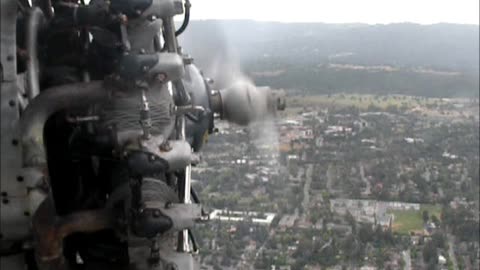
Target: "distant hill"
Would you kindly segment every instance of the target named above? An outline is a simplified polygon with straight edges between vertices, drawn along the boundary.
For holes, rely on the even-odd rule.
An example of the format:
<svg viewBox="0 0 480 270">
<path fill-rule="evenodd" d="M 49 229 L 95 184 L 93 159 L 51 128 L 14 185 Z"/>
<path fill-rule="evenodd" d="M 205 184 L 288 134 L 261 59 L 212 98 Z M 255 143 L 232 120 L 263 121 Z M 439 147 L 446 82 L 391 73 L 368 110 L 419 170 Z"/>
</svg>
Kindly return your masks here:
<svg viewBox="0 0 480 270">
<path fill-rule="evenodd" d="M 479 86 L 479 25 L 436 24 L 432 25 L 421 25 L 408 23 L 383 25 L 305 23 L 283 23 L 244 21 L 207 21 L 193 21 L 181 38 L 181 43 L 187 52 L 194 56 L 199 66 L 204 68 L 205 73 L 219 80 L 219 87 L 229 83 L 240 69 L 247 73 L 258 84 L 265 84 L 275 87 L 300 90 L 312 93 L 354 92 L 384 94 L 390 93 L 429 96 L 478 96 Z"/>
</svg>

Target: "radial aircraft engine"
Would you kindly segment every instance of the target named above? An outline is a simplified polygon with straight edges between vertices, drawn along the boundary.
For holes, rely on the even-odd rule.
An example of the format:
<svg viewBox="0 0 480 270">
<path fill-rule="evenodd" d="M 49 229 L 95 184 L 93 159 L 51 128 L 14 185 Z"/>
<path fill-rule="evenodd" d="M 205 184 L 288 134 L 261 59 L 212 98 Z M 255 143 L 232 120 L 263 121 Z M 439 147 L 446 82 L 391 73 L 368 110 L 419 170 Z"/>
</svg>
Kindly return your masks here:
<svg viewBox="0 0 480 270">
<path fill-rule="evenodd" d="M 118 269 L 194 269 L 198 267 L 193 255 L 198 249 L 192 228 L 196 223 L 208 221 L 208 215 L 191 185 L 191 169 L 199 162 L 201 150 L 207 136 L 215 130 L 215 121 L 224 120 L 243 125 L 272 116 L 285 105 L 283 95 L 269 90 L 263 90 L 242 79 L 227 89 L 212 90 L 210 82 L 195 65 L 192 58 L 182 50 L 177 38 L 188 26 L 191 2 L 178 0 L 92 0 L 87 3 L 75 0 L 1 0 L 0 78 L 1 82 L 1 187 L 0 268 L 9 270 Z M 183 15 L 183 23 L 176 29 L 174 16 Z"/>
</svg>

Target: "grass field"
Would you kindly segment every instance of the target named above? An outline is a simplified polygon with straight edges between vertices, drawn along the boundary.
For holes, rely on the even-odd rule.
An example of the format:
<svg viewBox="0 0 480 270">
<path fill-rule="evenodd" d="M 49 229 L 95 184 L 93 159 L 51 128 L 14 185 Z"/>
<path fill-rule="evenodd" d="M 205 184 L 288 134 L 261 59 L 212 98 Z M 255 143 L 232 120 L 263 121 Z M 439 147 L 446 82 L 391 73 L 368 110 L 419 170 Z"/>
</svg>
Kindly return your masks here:
<svg viewBox="0 0 480 270">
<path fill-rule="evenodd" d="M 413 231 L 414 232 L 423 232 L 423 219 L 422 215 L 424 210 L 427 210 L 430 216 L 434 215 L 440 220 L 441 207 L 437 205 L 422 205 L 420 210 L 392 211 L 390 213 L 394 214 L 394 222 L 392 226 L 393 231 L 403 234 L 408 234 Z"/>
</svg>

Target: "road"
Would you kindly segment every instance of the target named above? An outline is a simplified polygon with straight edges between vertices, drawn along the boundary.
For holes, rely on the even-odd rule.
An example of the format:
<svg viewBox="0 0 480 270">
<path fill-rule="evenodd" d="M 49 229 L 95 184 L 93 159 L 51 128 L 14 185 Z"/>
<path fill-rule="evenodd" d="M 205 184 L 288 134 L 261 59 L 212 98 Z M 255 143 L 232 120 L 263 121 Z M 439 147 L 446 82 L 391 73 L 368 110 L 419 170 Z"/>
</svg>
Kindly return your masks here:
<svg viewBox="0 0 480 270">
<path fill-rule="evenodd" d="M 402 252 L 404 262 L 405 262 L 404 270 L 409 270 L 413 269 L 411 267 L 411 262 L 410 251 L 409 249 Z"/>
<path fill-rule="evenodd" d="M 275 235 L 275 230 L 271 229 L 267 238 L 255 253 L 255 254 L 252 261 L 251 258 L 244 249 L 243 254 L 242 252 L 241 258 L 236 265 L 234 269 L 253 269 L 255 263 L 259 256 L 265 248 L 265 246 L 270 239 Z M 248 260 L 248 257 L 250 257 L 250 260 Z"/>
<path fill-rule="evenodd" d="M 333 169 L 334 169 L 332 164 L 329 164 L 326 173 L 327 179 L 327 183 L 326 185 L 327 189 L 331 194 L 333 191 L 332 187 L 334 175 Z"/>
<path fill-rule="evenodd" d="M 362 193 L 362 195 L 370 195 L 371 193 L 371 185 L 369 181 L 367 180 L 365 176 L 363 163 L 360 162 L 360 172 L 361 180 L 366 183 L 366 188 Z"/>
<path fill-rule="evenodd" d="M 458 264 L 455 256 L 453 246 L 454 248 L 454 236 L 450 234 L 447 235 L 449 249 L 448 250 L 449 255 L 450 259 L 452 262 L 453 268 L 454 270 L 458 270 Z"/>
<path fill-rule="evenodd" d="M 308 164 L 307 167 L 305 175 L 306 180 L 305 183 L 303 191 L 303 199 L 302 204 L 304 216 L 309 210 L 309 206 L 310 198 L 309 193 L 311 185 L 312 180 L 313 166 L 312 164 Z"/>
<path fill-rule="evenodd" d="M 262 245 L 257 251 L 255 254 L 254 260 L 252 262 L 254 263 L 265 247 L 265 246 L 272 236 L 273 237 L 275 234 L 275 230 L 273 229 L 271 230 L 270 230 L 268 238 L 264 241 Z"/>
</svg>

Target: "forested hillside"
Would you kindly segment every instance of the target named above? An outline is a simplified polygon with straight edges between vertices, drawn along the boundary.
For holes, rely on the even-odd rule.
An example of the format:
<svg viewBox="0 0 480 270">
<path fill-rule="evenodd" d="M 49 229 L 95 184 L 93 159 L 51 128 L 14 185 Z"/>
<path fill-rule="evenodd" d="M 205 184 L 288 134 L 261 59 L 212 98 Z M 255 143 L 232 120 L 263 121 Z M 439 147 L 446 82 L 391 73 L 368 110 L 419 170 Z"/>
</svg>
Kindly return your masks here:
<svg viewBox="0 0 480 270">
<path fill-rule="evenodd" d="M 297 23 L 293 24 L 249 21 L 193 21 L 182 38 L 185 50 L 195 58 L 198 65 L 203 68 L 206 74 L 217 79 L 219 88 L 230 82 L 241 69 L 258 84 L 301 91 L 308 93 L 328 93 L 345 92 L 387 94 L 401 94 L 448 97 L 457 96 L 478 96 L 479 86 L 479 26 L 472 25 L 437 24 L 433 25 L 401 24 L 380 25 L 348 24 Z"/>
</svg>

